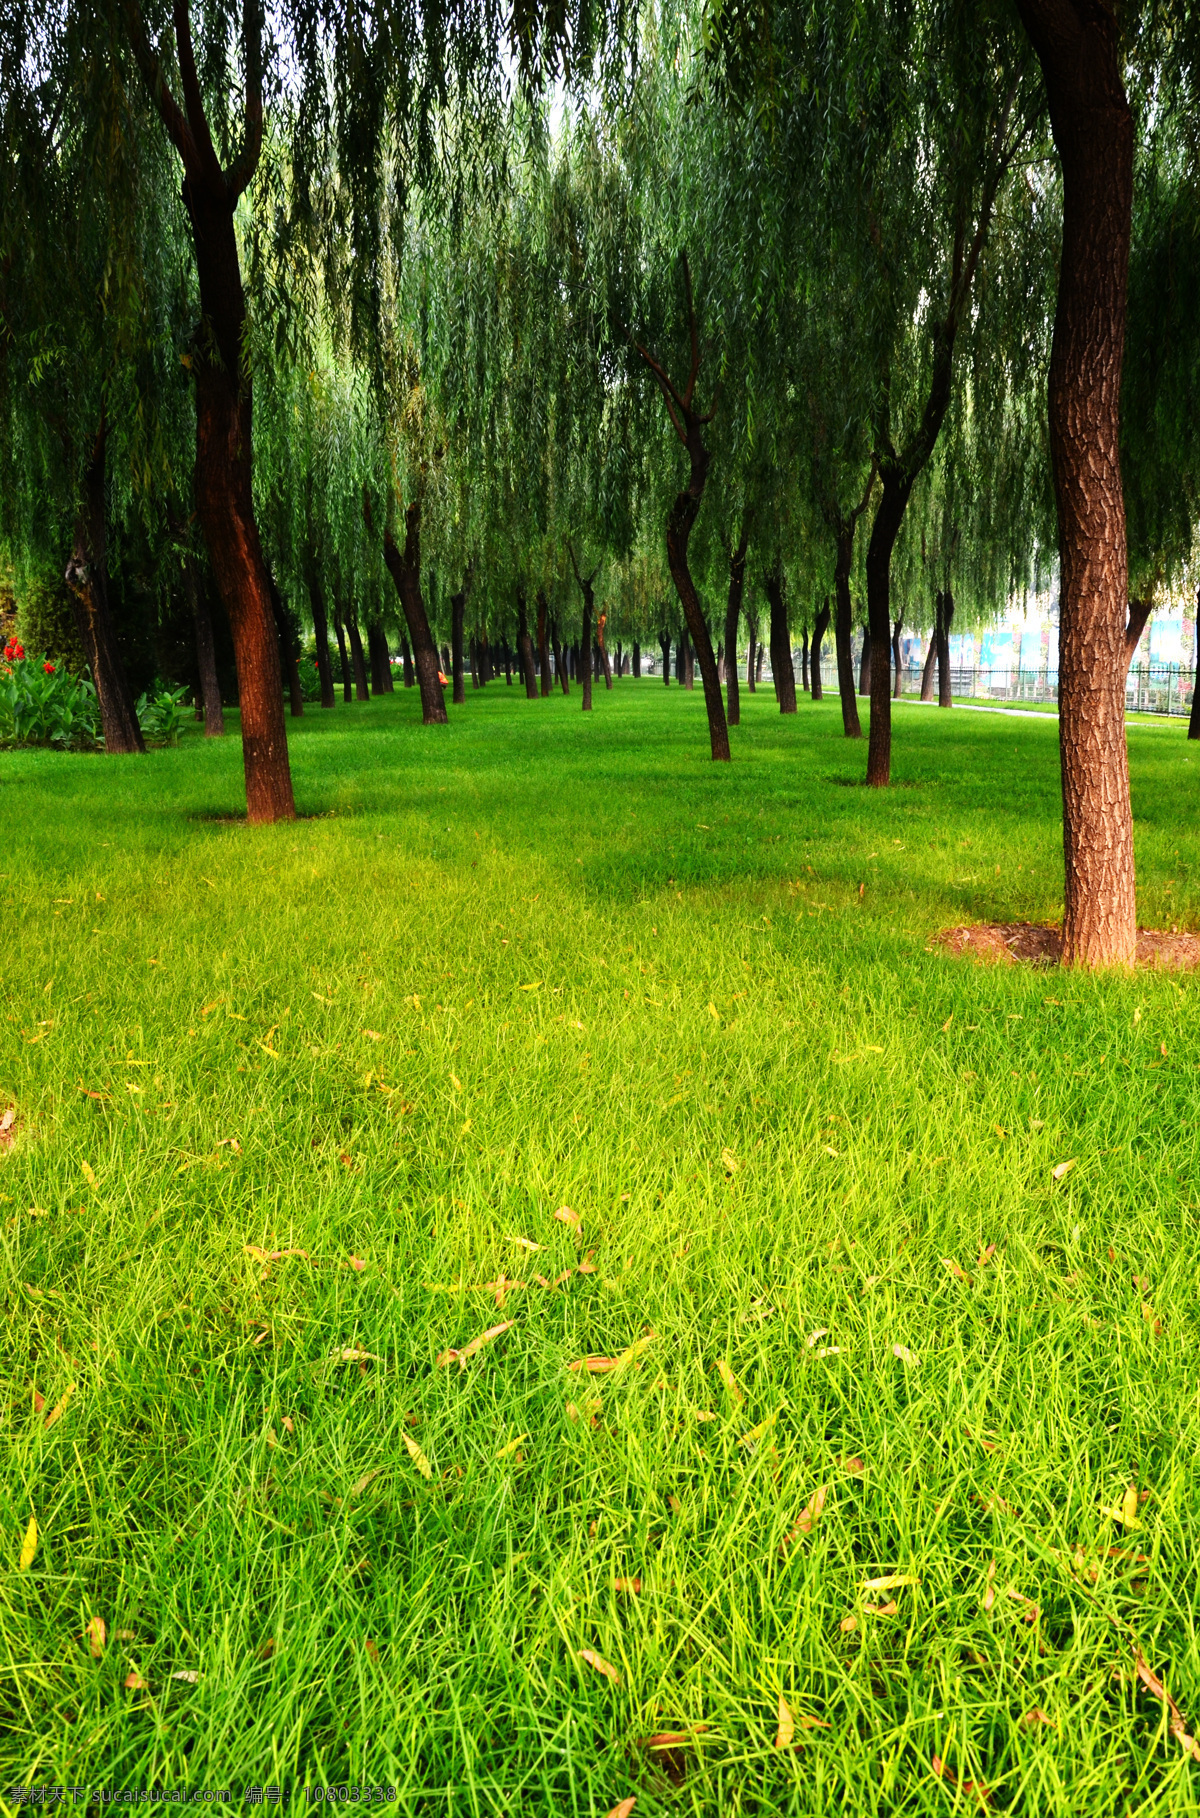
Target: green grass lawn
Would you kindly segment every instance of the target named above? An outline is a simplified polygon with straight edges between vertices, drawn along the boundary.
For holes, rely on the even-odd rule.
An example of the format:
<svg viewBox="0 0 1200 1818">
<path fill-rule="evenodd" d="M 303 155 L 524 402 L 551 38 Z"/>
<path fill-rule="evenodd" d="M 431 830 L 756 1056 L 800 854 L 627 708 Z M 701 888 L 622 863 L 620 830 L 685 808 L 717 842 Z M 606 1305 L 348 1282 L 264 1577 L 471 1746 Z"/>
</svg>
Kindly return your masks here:
<svg viewBox="0 0 1200 1818">
<path fill-rule="evenodd" d="M 894 788 L 864 790 L 865 749 L 841 740 L 836 698 L 782 722 L 768 694 L 747 700 L 730 768 L 709 763 L 702 700 L 645 680 L 598 692 L 594 714 L 491 685 L 440 729 L 422 729 L 416 692 L 305 719 L 291 730 L 299 824 L 246 829 L 237 737 L 132 759 L 0 753 L 4 941 L 0 1108 L 16 1103 L 15 1142 L 0 1162 L 5 1347 L 0 1505 L 0 1782 L 118 1788 L 389 1787 L 402 1814 L 602 1814 L 636 1794 L 636 1813 L 970 1813 L 982 1782 L 998 1809 L 1032 1814 L 1200 1811 L 1199 1772 L 1136 1674 L 1137 1649 L 1200 1730 L 1197 1034 L 1192 981 L 969 967 L 926 947 L 935 930 L 963 919 L 1056 918 L 1062 898 L 1056 725 L 950 712 L 897 716 Z M 1200 757 L 1179 726 L 1131 732 L 1142 922 L 1200 926 Z"/>
</svg>

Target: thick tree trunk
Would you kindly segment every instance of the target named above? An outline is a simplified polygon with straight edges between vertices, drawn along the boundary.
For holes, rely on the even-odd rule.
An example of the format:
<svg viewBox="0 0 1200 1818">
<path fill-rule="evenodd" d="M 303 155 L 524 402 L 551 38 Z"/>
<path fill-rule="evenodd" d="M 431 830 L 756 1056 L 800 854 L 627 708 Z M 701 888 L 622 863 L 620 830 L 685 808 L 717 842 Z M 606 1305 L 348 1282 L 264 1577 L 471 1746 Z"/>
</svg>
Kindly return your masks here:
<svg viewBox="0 0 1200 1818">
<path fill-rule="evenodd" d="M 248 821 L 258 824 L 296 816 L 285 730 L 280 646 L 272 609 L 271 586 L 254 512 L 252 481 L 252 385 L 242 357 L 246 310 L 233 222 L 235 199 L 194 180 L 190 171 L 183 188 L 193 232 L 202 312 L 214 353 L 207 355 L 203 336 L 192 359 L 196 382 L 197 437 L 195 483 L 198 514 L 206 536 L 215 580 L 229 620 L 236 660 Z"/>
<path fill-rule="evenodd" d="M 548 636 L 548 608 L 543 590 L 539 589 L 536 599 L 538 640 L 540 675 L 540 692 L 543 697 L 548 697 L 552 692 L 553 685 L 550 667 L 550 660 Z"/>
<path fill-rule="evenodd" d="M 355 693 L 357 702 L 365 702 L 371 699 L 361 635 L 356 613 L 352 612 L 347 617 L 347 628 L 350 644 L 355 680 Z"/>
<path fill-rule="evenodd" d="M 296 651 L 296 637 L 294 625 L 285 607 L 273 575 L 268 571 L 271 604 L 277 632 L 281 667 L 288 686 L 290 698 L 290 712 L 293 717 L 302 717 L 304 709 L 303 695 Z"/>
<path fill-rule="evenodd" d="M 1065 896 L 1063 962 L 1091 967 L 1133 964 L 1136 948 L 1135 870 L 1124 710 L 1127 546 L 1119 447 L 1120 403 L 1132 197 L 1132 119 L 1123 84 L 1121 32 L 1103 0 L 1018 0 L 1018 9 L 1041 63 L 1063 180 L 1063 222 L 1059 285 L 1049 377 L 1049 429 L 1060 543 L 1059 725 L 1064 814 Z"/>
<path fill-rule="evenodd" d="M 116 644 L 108 597 L 107 574 L 106 465 L 107 425 L 102 422 L 85 472 L 83 496 L 75 519 L 72 552 L 65 577 L 71 595 L 77 628 L 86 656 L 99 706 L 105 750 L 108 754 L 145 753 L 144 740 Z"/>
<path fill-rule="evenodd" d="M 743 523 L 738 545 L 730 554 L 727 602 L 724 631 L 726 704 L 728 726 L 737 726 L 740 722 L 740 698 L 737 659 L 738 636 L 744 591 L 744 583 L 750 528 L 748 517 Z"/>
<path fill-rule="evenodd" d="M 823 700 L 823 686 L 821 674 L 822 644 L 830 623 L 831 613 L 828 597 L 826 598 L 814 619 L 810 657 L 811 697 L 814 702 Z"/>
<path fill-rule="evenodd" d="M 527 699 L 534 700 L 539 698 L 534 664 L 532 641 L 529 629 L 526 598 L 523 588 L 517 587 L 518 626 L 518 651 Z"/>
<path fill-rule="evenodd" d="M 399 597 L 410 641 L 422 706 L 423 725 L 446 725 L 448 720 L 443 689 L 439 679 L 440 663 L 430 628 L 420 585 L 421 546 L 421 504 L 419 496 L 405 508 L 405 540 L 403 550 L 397 545 L 390 526 L 385 527 L 383 541 L 384 559 Z"/>
<path fill-rule="evenodd" d="M 454 705 L 465 704 L 463 626 L 466 598 L 466 592 L 463 590 L 451 596 L 452 626 L 451 657 L 451 669 Z"/>
<path fill-rule="evenodd" d="M 342 677 L 344 704 L 350 704 L 352 700 L 352 686 L 351 667 L 347 656 L 346 635 L 343 614 L 339 608 L 335 613 L 334 628 L 338 645 Z"/>
<path fill-rule="evenodd" d="M 896 619 L 893 623 L 891 646 L 893 662 L 893 698 L 900 698 L 903 693 L 903 673 L 901 643 L 902 619 Z"/>
<path fill-rule="evenodd" d="M 322 708 L 333 709 L 336 703 L 335 689 L 329 653 L 329 634 L 328 617 L 320 566 L 315 551 L 310 544 L 305 553 L 305 578 L 313 622 L 317 664 L 321 693 L 320 704 Z"/>
<path fill-rule="evenodd" d="M 770 651 L 775 692 L 781 714 L 795 714 L 797 707 L 796 689 L 781 571 L 777 568 L 764 577 L 764 587 L 770 607 Z"/>
<path fill-rule="evenodd" d="M 949 635 L 955 609 L 952 591 L 948 590 L 939 596 L 939 613 L 936 629 L 937 652 L 938 692 L 939 706 L 945 708 L 953 707 L 952 680 L 950 658 Z"/>
</svg>

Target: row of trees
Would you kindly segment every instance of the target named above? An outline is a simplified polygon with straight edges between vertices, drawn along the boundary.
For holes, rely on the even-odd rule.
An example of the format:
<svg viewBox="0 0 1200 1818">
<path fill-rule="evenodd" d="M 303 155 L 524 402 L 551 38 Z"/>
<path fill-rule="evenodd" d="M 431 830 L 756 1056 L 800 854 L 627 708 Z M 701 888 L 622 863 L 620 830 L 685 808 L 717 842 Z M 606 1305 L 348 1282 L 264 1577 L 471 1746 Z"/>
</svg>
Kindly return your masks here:
<svg viewBox="0 0 1200 1818">
<path fill-rule="evenodd" d="M 1196 521 L 1200 243 L 1195 187 L 1195 18 L 1186 4 L 1113 13 L 1079 0 L 936 0 L 873 9 L 838 0 L 814 13 L 790 0 L 653 8 L 435 5 L 420 17 L 290 0 L 267 16 L 258 0 L 70 0 L 50 17 L 26 0 L 0 5 L 0 96 L 8 154 L 0 199 L 0 529 L 22 586 L 64 574 L 111 752 L 140 748 L 120 647 L 137 602 L 182 601 L 195 628 L 196 681 L 216 731 L 223 642 L 235 661 L 250 819 L 294 814 L 283 706 L 285 683 L 298 704 L 297 632 L 312 625 L 323 706 L 335 702 L 331 636 L 361 695 L 397 627 L 429 723 L 445 722 L 441 643 L 462 698 L 465 654 L 512 646 L 531 692 L 535 653 L 575 644 L 588 707 L 593 648 L 674 640 L 700 668 L 713 758 L 729 759 L 740 642 L 758 643 L 762 605 L 781 707 L 795 710 L 791 644 L 835 645 L 845 735 L 861 737 L 850 640 L 861 611 L 871 651 L 866 781 L 890 782 L 894 677 L 904 619 L 931 626 L 945 672 L 949 628 L 990 618 L 1017 591 L 1059 574 L 1067 960 L 1128 962 L 1137 934 L 1123 697 L 1127 662 L 1156 597 L 1185 571 Z"/>
</svg>

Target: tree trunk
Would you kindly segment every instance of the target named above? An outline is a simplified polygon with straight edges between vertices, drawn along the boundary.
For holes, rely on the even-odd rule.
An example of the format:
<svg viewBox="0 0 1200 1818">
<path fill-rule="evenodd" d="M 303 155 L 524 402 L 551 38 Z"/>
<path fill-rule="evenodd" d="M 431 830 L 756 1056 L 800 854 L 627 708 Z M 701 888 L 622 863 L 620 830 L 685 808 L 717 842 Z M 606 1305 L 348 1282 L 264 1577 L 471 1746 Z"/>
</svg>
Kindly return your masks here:
<svg viewBox="0 0 1200 1818">
<path fill-rule="evenodd" d="M 761 684 L 766 647 L 760 641 L 756 650 L 756 664 L 755 668 L 756 684 Z"/>
<path fill-rule="evenodd" d="M 85 473 L 83 496 L 75 518 L 72 552 L 65 576 L 72 600 L 76 625 L 95 687 L 106 754 L 144 754 L 145 744 L 115 640 L 107 589 L 106 461 L 107 425 L 102 421 Z"/>
<path fill-rule="evenodd" d="M 744 591 L 744 583 L 750 528 L 748 516 L 743 522 L 738 546 L 730 553 L 728 588 L 724 632 L 727 720 L 729 727 L 740 724 L 740 701 L 737 662 L 738 635 Z"/>
<path fill-rule="evenodd" d="M 419 496 L 405 507 L 405 540 L 403 550 L 397 545 L 390 526 L 385 526 L 383 541 L 384 559 L 399 597 L 410 641 L 422 706 L 423 725 L 446 725 L 448 720 L 443 689 L 439 679 L 439 658 L 430 628 L 420 584 L 421 544 L 421 502 Z"/>
<path fill-rule="evenodd" d="M 333 709 L 336 703 L 334 683 L 329 653 L 329 631 L 327 610 L 320 567 L 315 551 L 310 542 L 305 552 L 305 578 L 313 622 L 317 664 L 321 693 L 320 704 L 323 709 Z"/>
<path fill-rule="evenodd" d="M 268 571 L 271 604 L 277 632 L 282 672 L 287 682 L 290 698 L 290 712 L 293 717 L 302 717 L 304 709 L 303 695 L 296 652 L 296 637 L 294 625 L 285 607 L 273 575 Z"/>
<path fill-rule="evenodd" d="M 381 635 L 378 621 L 370 620 L 367 626 L 367 652 L 370 668 L 371 695 L 379 698 L 385 691 L 385 684 L 381 646 Z"/>
<path fill-rule="evenodd" d="M 580 582 L 583 598 L 581 637 L 579 649 L 583 660 L 581 664 L 582 678 L 582 712 L 592 712 L 592 688 L 593 680 L 592 643 L 593 593 L 591 579 Z"/>
<path fill-rule="evenodd" d="M 781 571 L 777 568 L 763 578 L 770 609 L 770 650 L 775 691 L 781 714 L 795 714 L 797 707 L 796 689 Z"/>
<path fill-rule="evenodd" d="M 210 603 L 203 575 L 194 556 L 189 552 L 185 558 L 184 568 L 185 586 L 195 626 L 197 661 L 200 680 L 205 734 L 206 738 L 223 736 L 225 732 L 222 700 L 216 662 L 215 645 Z"/>
<path fill-rule="evenodd" d="M 902 620 L 898 618 L 893 623 L 891 646 L 893 662 L 893 698 L 900 698 L 903 693 L 903 675 L 901 642 Z"/>
<path fill-rule="evenodd" d="M 1130 600 L 1124 640 L 1125 660 L 1125 674 L 1127 674 L 1153 608 L 1154 602 L 1153 593 L 1142 600 Z"/>
<path fill-rule="evenodd" d="M 632 674 L 634 679 L 641 679 L 641 649 L 640 642 L 635 640 L 633 644 L 632 665 Z"/>
<path fill-rule="evenodd" d="M 347 657 L 346 636 L 342 611 L 336 608 L 334 624 L 335 632 L 338 645 L 342 676 L 344 704 L 350 704 L 352 699 L 352 689 L 351 668 Z"/>
<path fill-rule="evenodd" d="M 532 641 L 528 624 L 526 597 L 523 588 L 518 585 L 517 592 L 518 624 L 518 653 L 527 699 L 534 700 L 539 698 L 534 664 Z"/>
<path fill-rule="evenodd" d="M 1059 725 L 1064 814 L 1065 896 L 1062 959 L 1090 967 L 1133 964 L 1136 948 L 1135 874 L 1124 710 L 1127 546 L 1119 450 L 1119 416 L 1132 198 L 1132 120 L 1123 84 L 1121 32 L 1104 4 L 1083 6 L 1078 0 L 1018 0 L 1018 10 L 1041 64 L 1063 180 L 1063 221 L 1059 284 L 1049 376 L 1049 429 L 1060 543 Z"/>
<path fill-rule="evenodd" d="M 955 609 L 952 592 L 948 590 L 939 596 L 940 603 L 936 634 L 938 658 L 938 694 L 940 707 L 949 708 L 953 706 L 952 683 L 949 643 L 949 635 Z"/>
<path fill-rule="evenodd" d="M 463 625 L 466 598 L 465 589 L 451 596 L 452 626 L 451 655 L 451 671 L 454 705 L 465 704 Z"/>
<path fill-rule="evenodd" d="M 803 626 L 802 631 L 801 662 L 802 670 L 802 687 L 804 692 L 809 692 L 810 688 L 809 669 L 809 640 L 807 628 Z"/>
<path fill-rule="evenodd" d="M 611 665 L 606 646 L 606 613 L 602 611 L 599 617 L 598 625 L 597 648 L 607 690 L 612 690 L 612 674 Z"/>
<path fill-rule="evenodd" d="M 400 651 L 402 663 L 403 684 L 406 689 L 415 686 L 415 671 L 410 643 L 406 635 L 402 635 Z"/>
<path fill-rule="evenodd" d="M 831 615 L 829 601 L 826 596 L 814 619 L 810 658 L 811 697 L 814 702 L 823 700 L 823 687 L 821 671 L 822 642 L 830 623 Z"/>
<path fill-rule="evenodd" d="M 756 681 L 758 648 L 757 639 L 757 622 L 751 621 L 748 626 L 747 690 L 751 693 L 756 693 Z"/>
<path fill-rule="evenodd" d="M 551 620 L 555 670 L 563 696 L 570 696 L 570 658 L 568 648 L 559 640 L 556 614 Z"/>
<path fill-rule="evenodd" d="M 923 703 L 933 700 L 934 671 L 937 662 L 938 644 L 937 631 L 941 607 L 941 595 L 939 590 L 935 600 L 935 619 L 923 668 L 920 698 Z"/>
<path fill-rule="evenodd" d="M 1193 690 L 1193 700 L 1191 706 L 1187 736 L 1190 741 L 1200 739 L 1200 589 L 1197 589 L 1197 608 L 1195 634 L 1195 653 L 1196 661 Z"/>
<path fill-rule="evenodd" d="M 862 630 L 862 640 L 859 669 L 858 692 L 859 696 L 870 696 L 871 687 L 873 643 L 869 621 L 864 623 Z"/>
<path fill-rule="evenodd" d="M 470 641 L 469 652 L 470 666 L 473 690 L 477 690 L 481 686 L 479 675 L 478 641 L 473 635 Z"/>
<path fill-rule="evenodd" d="M 670 687 L 670 667 L 671 645 L 669 637 L 660 636 L 659 643 L 662 659 L 663 685 Z"/>
<path fill-rule="evenodd" d="M 360 630 L 356 613 L 351 613 L 346 620 L 352 654 L 356 689 L 356 699 L 360 702 L 369 701 L 370 692 Z"/>
<path fill-rule="evenodd" d="M 536 597 L 538 641 L 540 674 L 540 691 L 543 698 L 551 695 L 553 686 L 550 668 L 550 661 L 548 637 L 548 610 L 544 592 L 540 588 Z"/>
</svg>

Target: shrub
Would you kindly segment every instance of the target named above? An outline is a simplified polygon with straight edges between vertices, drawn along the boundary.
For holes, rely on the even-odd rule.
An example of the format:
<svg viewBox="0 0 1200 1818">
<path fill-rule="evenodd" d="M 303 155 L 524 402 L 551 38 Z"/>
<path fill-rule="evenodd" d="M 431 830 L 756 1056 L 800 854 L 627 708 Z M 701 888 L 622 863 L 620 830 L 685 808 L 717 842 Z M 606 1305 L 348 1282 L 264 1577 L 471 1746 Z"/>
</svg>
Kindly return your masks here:
<svg viewBox="0 0 1200 1818">
<path fill-rule="evenodd" d="M 173 746 L 178 745 L 179 735 L 187 717 L 184 701 L 188 694 L 186 686 L 174 690 L 163 687 L 156 681 L 137 701 L 136 711 L 143 734 L 151 742 Z"/>
<path fill-rule="evenodd" d="M 94 688 L 87 678 L 73 676 L 60 664 L 45 657 L 29 657 L 14 636 L 7 642 L 0 657 L 0 739 L 3 743 L 85 749 L 95 746 L 99 728 L 99 714 Z"/>
</svg>

